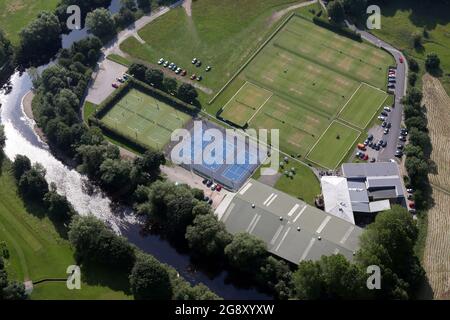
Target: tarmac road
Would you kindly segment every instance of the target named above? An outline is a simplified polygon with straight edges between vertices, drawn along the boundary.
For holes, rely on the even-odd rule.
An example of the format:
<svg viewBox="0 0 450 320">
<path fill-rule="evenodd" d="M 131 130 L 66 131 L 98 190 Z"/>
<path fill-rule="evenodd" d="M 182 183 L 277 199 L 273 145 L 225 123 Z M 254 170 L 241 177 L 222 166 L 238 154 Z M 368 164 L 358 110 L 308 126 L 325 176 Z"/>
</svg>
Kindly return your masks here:
<svg viewBox="0 0 450 320">
<path fill-rule="evenodd" d="M 351 25 L 346 21 L 347 26 L 361 35 L 364 40 L 368 41 L 377 46 L 384 49 L 393 55 L 397 64 L 395 96 L 395 102 L 391 112 L 390 112 L 388 121 L 392 124 L 389 134 L 384 137 L 387 138 L 387 146 L 380 151 L 378 157 L 378 161 L 387 161 L 395 157 L 396 148 L 399 142 L 398 138 L 400 134 L 400 130 L 403 117 L 403 106 L 400 102 L 406 93 L 406 85 L 408 68 L 406 59 L 401 52 L 387 43 L 379 39 L 373 35 L 365 31 L 362 31 Z M 403 59 L 403 63 L 400 62 L 400 56 Z"/>
</svg>

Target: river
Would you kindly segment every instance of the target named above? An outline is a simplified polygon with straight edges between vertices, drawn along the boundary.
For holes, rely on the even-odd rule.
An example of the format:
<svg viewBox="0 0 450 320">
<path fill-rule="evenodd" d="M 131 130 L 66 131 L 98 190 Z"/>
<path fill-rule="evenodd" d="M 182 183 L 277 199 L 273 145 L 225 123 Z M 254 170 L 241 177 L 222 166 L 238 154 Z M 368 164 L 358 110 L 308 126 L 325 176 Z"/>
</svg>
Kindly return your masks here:
<svg viewBox="0 0 450 320">
<path fill-rule="evenodd" d="M 189 255 L 179 252 L 166 241 L 155 235 L 142 236 L 140 223 L 134 216 L 131 208 L 112 206 L 112 201 L 99 190 L 91 185 L 88 179 L 75 170 L 68 167 L 52 155 L 47 144 L 39 139 L 33 130 L 34 122 L 26 116 L 23 110 L 22 100 L 24 96 L 32 87 L 31 76 L 26 72 L 22 73 L 16 72 L 10 77 L 11 91 L 0 90 L 0 121 L 4 126 L 7 139 L 4 151 L 7 157 L 12 160 L 18 154 L 26 155 L 33 162 L 40 162 L 46 170 L 46 178 L 49 183 L 55 183 L 60 193 L 65 195 L 79 214 L 84 215 L 92 214 L 104 221 L 116 232 L 122 235 L 142 250 L 154 256 L 160 261 L 173 267 L 188 281 L 193 284 L 203 283 L 220 296 L 226 299 L 269 299 L 270 297 L 253 289 L 241 288 L 228 280 L 228 272 L 224 271 L 213 275 L 193 267 Z M 62 44 L 65 49 L 75 42 L 87 36 L 86 30 L 74 30 L 70 34 L 62 36 Z M 113 0 L 109 9 L 113 13 L 118 11 L 120 7 L 120 0 Z M 41 71 L 47 66 L 43 66 L 37 69 Z"/>
</svg>

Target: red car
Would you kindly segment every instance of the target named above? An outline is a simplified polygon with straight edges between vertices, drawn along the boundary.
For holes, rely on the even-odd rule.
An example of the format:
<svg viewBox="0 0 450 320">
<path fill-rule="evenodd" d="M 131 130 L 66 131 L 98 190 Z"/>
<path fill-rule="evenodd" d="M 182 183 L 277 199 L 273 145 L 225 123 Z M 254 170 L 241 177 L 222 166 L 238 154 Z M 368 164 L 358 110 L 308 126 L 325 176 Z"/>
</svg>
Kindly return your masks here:
<svg viewBox="0 0 450 320">
<path fill-rule="evenodd" d="M 410 202 L 409 204 L 409 208 L 414 209 L 415 207 L 415 203 L 414 202 Z"/>
<path fill-rule="evenodd" d="M 222 188 L 222 186 L 221 185 L 217 185 L 216 190 L 216 191 L 220 192 Z"/>
<path fill-rule="evenodd" d="M 363 158 L 363 160 L 367 161 L 369 158 L 369 157 L 366 153 Z"/>
<path fill-rule="evenodd" d="M 403 63 L 403 57 L 400 57 L 399 59 L 400 63 Z"/>
<path fill-rule="evenodd" d="M 182 70 L 181 75 L 181 76 L 185 76 L 187 73 L 187 71 L 186 70 Z"/>
<path fill-rule="evenodd" d="M 113 83 L 112 86 L 113 88 L 117 88 L 120 86 L 116 83 Z"/>
</svg>

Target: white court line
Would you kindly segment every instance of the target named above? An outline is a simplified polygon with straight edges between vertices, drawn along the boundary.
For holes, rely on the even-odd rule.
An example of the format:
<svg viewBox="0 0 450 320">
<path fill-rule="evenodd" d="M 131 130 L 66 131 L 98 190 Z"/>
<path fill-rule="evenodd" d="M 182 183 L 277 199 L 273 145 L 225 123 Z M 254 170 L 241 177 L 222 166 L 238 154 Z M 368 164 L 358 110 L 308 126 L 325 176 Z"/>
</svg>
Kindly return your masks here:
<svg viewBox="0 0 450 320">
<path fill-rule="evenodd" d="M 247 120 L 247 123 L 250 123 L 253 118 L 257 115 L 262 108 L 269 100 L 273 95 L 272 91 L 271 93 L 270 91 L 270 95 L 258 109 L 252 116 L 251 118 Z"/>
<path fill-rule="evenodd" d="M 346 233 L 345 233 L 343 237 L 340 241 L 341 244 L 344 244 L 354 229 L 354 226 L 350 226 Z"/>
<path fill-rule="evenodd" d="M 284 234 L 281 240 L 275 250 L 276 251 L 278 251 L 281 245 L 284 241 L 287 235 L 291 228 L 292 227 L 288 227 L 288 228 Z"/>
<path fill-rule="evenodd" d="M 258 215 L 258 216 L 255 222 L 254 222 L 252 227 L 251 228 L 248 232 L 251 234 L 255 228 L 261 217 L 261 215 Z"/>
<path fill-rule="evenodd" d="M 255 214 L 253 218 L 248 226 L 246 230 L 247 233 L 249 233 L 249 231 L 251 228 L 255 220 L 257 219 L 258 215 L 259 214 Z"/>
<path fill-rule="evenodd" d="M 230 99 L 224 106 L 222 109 L 222 113 L 225 110 L 228 105 L 238 94 L 247 84 L 248 83 L 250 82 L 246 81 L 245 82 L 241 87 Z"/>
<path fill-rule="evenodd" d="M 288 215 L 289 217 L 292 216 L 293 213 L 298 209 L 299 205 L 300 204 L 295 204 L 291 210 L 289 211 Z"/>
<path fill-rule="evenodd" d="M 272 244 L 273 246 L 276 241 L 284 226 L 282 225 L 280 225 L 273 237 L 271 241 L 270 242 L 271 246 Z"/>
<path fill-rule="evenodd" d="M 343 111 L 345 107 L 346 107 L 353 97 L 361 87 L 362 85 L 362 81 L 357 88 L 351 96 L 343 106 L 338 113 L 336 117 L 336 118 L 340 116 L 340 115 Z"/>
<path fill-rule="evenodd" d="M 263 205 L 266 205 L 267 202 L 271 200 L 270 199 L 275 195 L 275 193 L 271 193 L 268 197 L 263 203 Z"/>
<path fill-rule="evenodd" d="M 362 83 L 372 88 L 382 92 L 385 93 L 387 92 L 383 90 L 368 83 L 362 81 L 361 83 Z"/>
<path fill-rule="evenodd" d="M 249 181 L 241 190 L 239 193 L 241 195 L 243 195 L 252 185 L 251 181 L 250 183 Z"/>
<path fill-rule="evenodd" d="M 324 220 L 322 222 L 318 229 L 317 228 L 316 233 L 319 233 L 320 234 L 331 219 L 331 216 L 326 216 Z"/>
<path fill-rule="evenodd" d="M 302 214 L 305 210 L 306 210 L 307 206 L 306 204 L 301 210 L 298 215 L 297 215 L 293 221 L 295 223 L 297 220 Z"/>
<path fill-rule="evenodd" d="M 271 204 L 278 196 L 278 194 L 276 194 L 266 205 L 267 207 L 271 205 Z"/>
<path fill-rule="evenodd" d="M 309 243 L 307 247 L 303 253 L 300 259 L 300 262 L 304 260 L 308 254 L 313 245 L 316 240 L 315 238 L 312 238 Z"/>
</svg>

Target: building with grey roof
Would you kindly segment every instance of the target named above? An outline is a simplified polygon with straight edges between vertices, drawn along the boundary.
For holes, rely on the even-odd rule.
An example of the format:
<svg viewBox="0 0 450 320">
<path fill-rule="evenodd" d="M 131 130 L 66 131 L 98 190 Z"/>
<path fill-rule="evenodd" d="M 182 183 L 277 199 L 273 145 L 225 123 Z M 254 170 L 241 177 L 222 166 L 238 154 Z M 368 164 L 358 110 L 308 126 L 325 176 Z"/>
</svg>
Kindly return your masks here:
<svg viewBox="0 0 450 320">
<path fill-rule="evenodd" d="M 278 190 L 251 179 L 235 194 L 227 196 L 217 209 L 216 214 L 225 225 L 228 231 L 234 234 L 241 232 L 247 232 L 261 239 L 266 243 L 269 252 L 295 264 L 305 260 L 317 260 L 323 255 L 329 255 L 341 253 L 351 261 L 359 246 L 359 237 L 363 230 L 350 222 L 322 211 Z"/>
<path fill-rule="evenodd" d="M 328 185 L 334 181 L 340 181 L 345 178 L 346 184 L 342 183 L 339 193 L 348 195 L 350 203 L 354 216 L 372 214 L 372 219 L 377 212 L 390 209 L 391 205 L 398 204 L 406 206 L 405 194 L 403 181 L 397 164 L 392 162 L 378 162 L 374 163 L 346 163 L 341 166 L 342 177 L 325 176 L 321 179 L 322 189 L 325 205 L 325 211 L 334 214 L 336 203 L 334 203 L 336 196 L 336 192 L 329 190 Z"/>
</svg>

